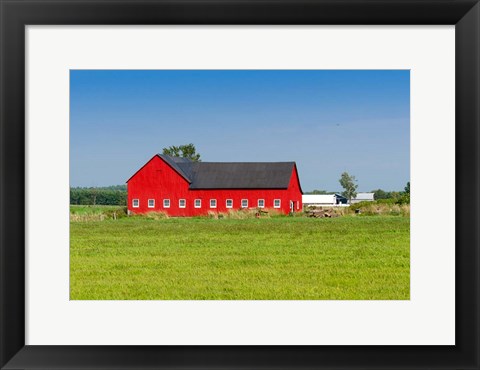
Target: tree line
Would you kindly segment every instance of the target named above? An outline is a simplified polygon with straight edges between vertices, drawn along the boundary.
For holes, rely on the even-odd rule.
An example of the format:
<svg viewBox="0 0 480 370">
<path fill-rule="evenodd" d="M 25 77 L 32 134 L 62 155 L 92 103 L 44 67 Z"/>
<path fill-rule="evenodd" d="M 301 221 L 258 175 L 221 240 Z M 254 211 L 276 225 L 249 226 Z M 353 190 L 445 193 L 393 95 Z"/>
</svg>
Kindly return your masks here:
<svg viewBox="0 0 480 370">
<path fill-rule="evenodd" d="M 125 184 L 105 187 L 76 187 L 70 189 L 70 204 L 77 205 L 114 205 L 125 206 L 127 202 L 127 188 Z M 401 204 L 410 204 L 410 182 L 408 182 L 403 191 L 385 191 L 381 189 L 372 190 L 375 200 L 390 199 Z M 188 158 L 193 161 L 201 161 L 201 156 L 196 151 L 195 145 L 192 143 L 182 145 L 163 148 L 163 154 L 178 157 Z M 344 190 L 341 194 L 350 201 L 357 196 L 357 191 L 358 185 L 355 176 L 351 175 L 346 172 L 343 172 L 339 181 Z M 335 192 L 331 192 L 316 189 L 310 192 L 304 194 L 335 194 Z"/>
<path fill-rule="evenodd" d="M 75 205 L 112 205 L 125 206 L 127 203 L 127 189 L 126 185 L 114 185 L 116 186 L 100 187 L 78 187 L 70 188 L 70 204 Z"/>
<path fill-rule="evenodd" d="M 396 203 L 403 204 L 410 204 L 410 182 L 407 183 L 403 191 L 387 191 L 380 189 L 373 190 L 370 192 L 374 193 L 374 199 L 377 200 L 386 200 L 384 199 L 392 200 Z M 340 194 L 345 197 L 350 201 L 357 196 L 357 191 L 358 185 L 355 176 L 351 175 L 346 172 L 343 172 L 339 181 L 339 182 L 344 190 Z M 310 192 L 306 192 L 306 194 L 335 194 L 338 192 L 330 192 L 328 191 L 316 189 Z"/>
<path fill-rule="evenodd" d="M 377 190 L 372 190 L 369 192 L 374 193 L 374 198 L 375 200 L 386 199 L 398 199 L 403 195 L 407 193 L 410 194 L 409 193 L 409 188 L 408 191 L 386 191 L 382 189 L 375 189 Z M 314 190 L 307 192 L 304 193 L 307 194 L 322 194 L 326 195 L 341 194 L 344 192 L 340 191 L 335 192 L 333 191 L 328 191 L 324 190 L 314 189 Z"/>
</svg>

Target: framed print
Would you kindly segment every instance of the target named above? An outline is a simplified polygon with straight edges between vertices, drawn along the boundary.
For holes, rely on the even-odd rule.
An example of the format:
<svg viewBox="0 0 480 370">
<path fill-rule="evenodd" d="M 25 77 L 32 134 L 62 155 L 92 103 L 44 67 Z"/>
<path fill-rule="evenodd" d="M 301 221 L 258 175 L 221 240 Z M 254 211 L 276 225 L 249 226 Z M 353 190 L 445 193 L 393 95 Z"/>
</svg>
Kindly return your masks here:
<svg viewBox="0 0 480 370">
<path fill-rule="evenodd" d="M 454 249 L 435 245 L 453 245 L 453 204 L 414 203 L 417 198 L 442 196 L 420 186 L 429 182 L 429 171 L 421 169 L 424 162 L 432 172 L 440 163 L 446 178 L 440 191 L 453 192 L 454 122 L 454 36 L 450 27 L 431 29 L 390 27 L 357 28 L 354 34 L 342 27 L 237 27 L 200 27 L 94 28 L 56 28 L 29 26 L 27 30 L 27 112 L 38 112 L 27 119 L 28 177 L 37 187 L 27 186 L 29 238 L 26 249 L 28 344 L 53 345 L 60 336 L 64 345 L 104 344 L 197 345 L 368 345 L 454 344 Z M 300 190 L 311 191 L 317 183 L 334 190 L 343 171 L 358 176 L 358 190 L 375 189 L 374 177 L 397 181 L 392 190 L 406 187 L 410 171 L 414 183 L 412 216 L 402 196 L 378 201 L 370 217 L 367 205 L 305 205 L 305 213 L 300 209 Z M 81 187 L 82 177 L 96 181 L 107 174 L 120 177 L 103 184 L 127 182 L 128 203 L 121 207 L 102 204 L 100 189 Z M 194 144 L 201 161 L 183 157 L 180 162 L 168 153 L 169 142 L 181 143 L 185 136 Z M 93 191 L 90 203 L 72 199 L 70 229 L 66 227 L 68 156 L 72 195 Z M 43 173 L 31 171 L 47 161 L 56 164 L 58 181 L 42 182 Z M 417 143 L 429 140 L 431 125 L 419 124 L 426 117 L 435 123 L 436 141 L 424 152 Z M 117 332 L 118 323 L 139 309 L 142 313 L 128 331 Z M 261 181 L 279 179 L 290 187 L 266 188 Z M 339 153 L 327 161 L 316 156 L 319 144 L 326 151 Z M 215 51 L 224 38 L 234 41 L 220 56 Z M 382 56 L 371 57 L 385 38 L 394 42 L 384 47 Z M 69 107 L 62 103 L 66 86 L 70 86 Z M 442 289 L 442 306 L 435 305 L 438 286 Z M 54 61 L 49 57 L 59 46 L 64 52 Z M 162 53 L 143 54 L 154 43 Z M 302 52 L 314 42 L 317 46 L 308 57 Z M 303 132 L 317 132 L 307 140 L 296 137 Z M 255 55 L 255 69 L 247 69 L 252 60 L 241 55 Z M 51 210 L 48 224 L 39 221 L 47 210 Z M 368 52 L 353 58 L 357 45 Z M 435 251 L 437 265 L 431 266 L 428 256 Z M 159 146 L 167 148 L 167 154 L 153 155 Z M 195 49 L 200 43 L 206 52 L 197 56 Z M 44 297 L 42 286 L 49 286 L 49 301 Z M 261 188 L 237 185 L 246 180 Z M 70 137 L 64 123 L 70 114 Z M 63 325 L 44 325 L 61 318 Z M 327 196 L 343 201 L 339 192 Z M 344 53 L 336 52 L 338 43 L 344 45 Z M 42 144 L 55 135 L 48 149 Z M 277 331 L 280 320 L 288 330 Z M 429 235 L 429 244 L 420 239 L 422 235 Z M 106 54 L 100 51 L 105 44 L 110 45 Z M 431 92 L 431 84 L 443 86 Z M 94 308 L 94 317 L 84 314 Z M 42 93 L 46 84 L 51 94 Z M 432 45 L 422 52 L 420 45 Z"/>
<path fill-rule="evenodd" d="M 334 368 L 479 369 L 478 262 L 479 4 L 475 1 L 400 1 L 294 2 L 42 1 L 25 2 L 2 0 L 1 83 L 1 316 L 0 368 L 5 369 L 52 368 Z"/>
</svg>

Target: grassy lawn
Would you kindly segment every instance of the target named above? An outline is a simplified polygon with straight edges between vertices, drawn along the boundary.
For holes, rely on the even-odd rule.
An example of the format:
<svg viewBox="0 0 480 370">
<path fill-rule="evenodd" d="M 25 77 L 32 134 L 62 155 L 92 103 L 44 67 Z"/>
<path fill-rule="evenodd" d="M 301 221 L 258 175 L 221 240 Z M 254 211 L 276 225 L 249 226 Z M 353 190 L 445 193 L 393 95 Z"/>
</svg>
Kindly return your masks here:
<svg viewBox="0 0 480 370">
<path fill-rule="evenodd" d="M 70 273 L 71 299 L 78 300 L 259 300 L 330 300 L 334 299 L 355 300 L 374 300 L 410 299 L 409 217 L 395 216 L 346 216 L 332 219 L 293 218 L 287 217 L 236 220 L 232 219 L 185 218 L 155 220 L 136 217 L 99 221 L 71 222 Z"/>
</svg>

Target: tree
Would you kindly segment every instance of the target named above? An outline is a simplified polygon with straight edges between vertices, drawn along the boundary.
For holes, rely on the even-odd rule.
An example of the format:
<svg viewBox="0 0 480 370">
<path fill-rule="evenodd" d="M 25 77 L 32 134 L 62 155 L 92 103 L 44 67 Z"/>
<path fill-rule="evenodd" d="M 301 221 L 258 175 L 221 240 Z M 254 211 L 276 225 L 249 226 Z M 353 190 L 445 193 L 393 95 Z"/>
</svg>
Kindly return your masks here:
<svg viewBox="0 0 480 370">
<path fill-rule="evenodd" d="M 87 188 L 81 188 L 79 187 L 70 189 L 70 204 L 85 205 L 126 205 L 127 194 L 126 185 L 118 185 L 118 186 Z"/>
<path fill-rule="evenodd" d="M 193 161 L 201 161 L 200 158 L 200 154 L 196 153 L 196 149 L 194 143 L 189 143 L 191 144 L 187 144 L 178 146 L 171 146 L 167 148 L 163 148 L 163 153 L 164 155 L 168 155 L 174 157 L 180 157 L 189 159 Z"/>
<path fill-rule="evenodd" d="M 91 188 L 92 202 L 92 203 L 95 207 L 96 204 L 97 194 L 98 193 L 96 187 L 92 187 L 94 188 Z"/>
<path fill-rule="evenodd" d="M 404 189 L 404 192 L 401 193 L 401 195 L 397 201 L 397 204 L 410 204 L 410 182 L 407 182 L 407 184 Z"/>
<path fill-rule="evenodd" d="M 343 172 L 339 181 L 342 187 L 346 190 L 341 194 L 348 199 L 349 199 L 349 203 L 351 204 L 351 199 L 356 197 L 357 193 L 356 191 L 358 187 L 356 183 L 356 181 L 355 176 L 350 175 L 346 172 Z"/>
<path fill-rule="evenodd" d="M 314 194 L 316 195 L 321 194 L 334 194 L 334 193 L 326 191 L 327 190 L 322 190 L 314 189 L 314 190 L 310 192 L 306 192 L 305 194 Z"/>
<path fill-rule="evenodd" d="M 378 189 L 370 191 L 374 193 L 374 198 L 375 200 L 384 199 L 389 199 L 393 197 L 392 194 L 392 192 L 385 191 L 381 189 Z"/>
</svg>

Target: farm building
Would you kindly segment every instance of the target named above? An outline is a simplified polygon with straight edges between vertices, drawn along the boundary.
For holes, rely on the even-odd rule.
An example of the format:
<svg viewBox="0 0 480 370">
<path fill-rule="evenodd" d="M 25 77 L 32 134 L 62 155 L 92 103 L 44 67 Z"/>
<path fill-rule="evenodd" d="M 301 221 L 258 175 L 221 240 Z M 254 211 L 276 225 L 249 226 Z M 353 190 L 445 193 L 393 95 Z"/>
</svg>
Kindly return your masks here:
<svg viewBox="0 0 480 370">
<path fill-rule="evenodd" d="M 308 206 L 332 206 L 336 204 L 335 194 L 306 194 L 302 195 L 302 201 L 303 205 Z"/>
<path fill-rule="evenodd" d="M 366 201 L 374 201 L 374 193 L 357 193 L 357 196 L 351 200 L 351 204 L 353 204 Z"/>
<path fill-rule="evenodd" d="M 302 207 L 302 192 L 295 162 L 194 162 L 187 159 L 158 154 L 153 157 L 127 181 L 128 189 L 128 209 L 130 213 L 164 212 L 171 216 L 190 216 L 205 215 L 211 212 L 227 212 L 231 210 L 247 209 L 276 209 L 284 213 L 300 211 Z"/>
<path fill-rule="evenodd" d="M 331 206 L 337 206 L 346 205 L 347 199 L 339 194 L 303 194 L 302 197 L 302 202 L 304 206 L 326 207 Z"/>
<path fill-rule="evenodd" d="M 348 199 L 342 195 L 337 193 L 335 195 L 337 204 L 340 205 L 344 205 L 344 206 L 348 205 Z"/>
</svg>

